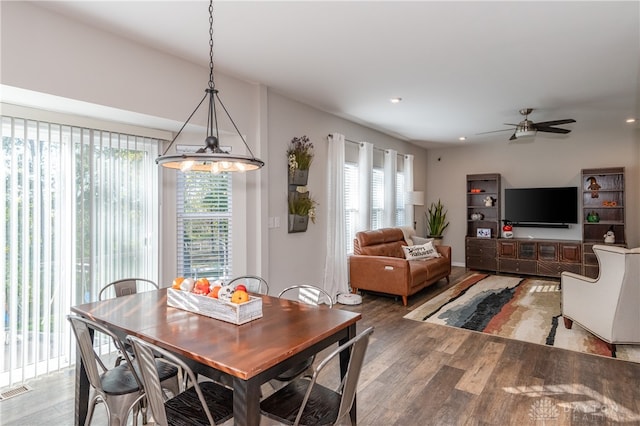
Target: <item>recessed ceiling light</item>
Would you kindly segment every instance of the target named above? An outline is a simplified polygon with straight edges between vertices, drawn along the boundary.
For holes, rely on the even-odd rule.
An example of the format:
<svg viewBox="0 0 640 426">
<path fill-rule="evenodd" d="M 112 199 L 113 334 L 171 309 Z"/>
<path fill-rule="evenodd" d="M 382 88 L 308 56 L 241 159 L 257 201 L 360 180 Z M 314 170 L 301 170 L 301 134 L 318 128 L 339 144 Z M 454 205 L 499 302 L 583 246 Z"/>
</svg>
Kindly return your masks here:
<svg viewBox="0 0 640 426">
<path fill-rule="evenodd" d="M 467 138 L 463 136 L 462 136 L 460 137 L 459 138 L 460 141 L 465 141 Z"/>
<path fill-rule="evenodd" d="M 628 118 L 627 120 L 626 118 L 626 123 L 635 123 L 637 120 L 634 118 Z"/>
<path fill-rule="evenodd" d="M 396 98 L 391 98 L 390 101 L 391 103 L 396 104 L 400 103 L 402 100 L 402 98 L 400 97 L 394 97 Z"/>
</svg>

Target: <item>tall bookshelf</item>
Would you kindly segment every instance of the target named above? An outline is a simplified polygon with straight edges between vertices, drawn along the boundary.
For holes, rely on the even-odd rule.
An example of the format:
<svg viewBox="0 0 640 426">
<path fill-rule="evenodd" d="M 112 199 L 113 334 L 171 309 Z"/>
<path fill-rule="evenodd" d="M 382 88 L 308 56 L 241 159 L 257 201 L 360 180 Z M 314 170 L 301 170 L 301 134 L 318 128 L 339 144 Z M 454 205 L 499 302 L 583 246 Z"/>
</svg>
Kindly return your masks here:
<svg viewBox="0 0 640 426">
<path fill-rule="evenodd" d="M 497 240 L 500 236 L 501 225 L 500 221 L 501 207 L 501 174 L 477 174 L 467 175 L 466 202 L 466 215 L 467 225 L 465 250 L 466 268 L 494 271 L 497 271 Z M 485 200 L 488 196 L 493 199 L 492 205 L 486 205 Z"/>
<path fill-rule="evenodd" d="M 582 214 L 583 254 L 584 274 L 591 277 L 598 277 L 598 261 L 592 249 L 594 244 L 604 244 L 604 234 L 611 229 L 615 235 L 615 240 L 612 244 L 620 246 L 626 246 L 625 218 L 625 172 L 624 167 L 585 169 L 581 170 L 582 184 Z"/>
</svg>

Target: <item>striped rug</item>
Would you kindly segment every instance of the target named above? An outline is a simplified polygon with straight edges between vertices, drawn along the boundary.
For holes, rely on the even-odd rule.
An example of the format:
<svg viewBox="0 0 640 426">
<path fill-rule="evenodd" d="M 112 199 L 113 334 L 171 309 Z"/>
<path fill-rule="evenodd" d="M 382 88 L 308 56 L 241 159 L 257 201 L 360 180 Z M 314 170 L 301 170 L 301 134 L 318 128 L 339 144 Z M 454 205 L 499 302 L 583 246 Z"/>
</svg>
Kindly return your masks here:
<svg viewBox="0 0 640 426">
<path fill-rule="evenodd" d="M 616 352 L 612 353 L 604 343 L 575 323 L 570 331 L 565 328 L 561 314 L 561 297 L 559 281 L 481 274 L 475 273 L 464 278 L 446 290 L 405 315 L 407 319 L 473 330 L 519 340 L 588 353 L 612 357 L 640 363 L 640 345 L 617 345 Z"/>
</svg>

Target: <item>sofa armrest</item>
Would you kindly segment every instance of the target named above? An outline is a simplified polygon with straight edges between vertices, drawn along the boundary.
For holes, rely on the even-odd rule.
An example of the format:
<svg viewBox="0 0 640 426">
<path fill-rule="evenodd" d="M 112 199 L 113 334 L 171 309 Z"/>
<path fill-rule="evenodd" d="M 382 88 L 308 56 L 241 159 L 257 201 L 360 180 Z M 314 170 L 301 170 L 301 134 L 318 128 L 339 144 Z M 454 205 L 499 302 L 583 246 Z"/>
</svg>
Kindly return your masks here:
<svg viewBox="0 0 640 426">
<path fill-rule="evenodd" d="M 451 247 L 449 246 L 441 245 L 438 245 L 434 246 L 438 252 L 439 253 L 443 256 L 449 259 L 451 259 Z"/>
</svg>

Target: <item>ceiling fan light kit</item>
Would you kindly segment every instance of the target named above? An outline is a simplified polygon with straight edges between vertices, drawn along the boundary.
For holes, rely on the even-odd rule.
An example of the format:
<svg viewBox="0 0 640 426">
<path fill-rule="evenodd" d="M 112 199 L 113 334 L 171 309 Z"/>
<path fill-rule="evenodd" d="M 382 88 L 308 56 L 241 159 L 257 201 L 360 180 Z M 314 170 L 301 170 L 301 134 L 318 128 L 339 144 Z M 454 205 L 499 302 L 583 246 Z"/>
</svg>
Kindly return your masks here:
<svg viewBox="0 0 640 426">
<path fill-rule="evenodd" d="M 574 123 L 577 121 L 573 119 L 565 119 L 540 122 L 536 123 L 528 119 L 528 115 L 533 111 L 533 108 L 524 108 L 519 110 L 520 114 L 526 118 L 517 124 L 509 123 L 503 123 L 506 125 L 515 127 L 514 132 L 508 140 L 512 141 L 520 138 L 533 137 L 539 132 L 542 132 L 564 134 L 568 134 L 572 130 L 555 127 L 554 126 L 565 124 Z M 512 129 L 503 129 L 505 130 L 500 130 L 478 133 L 478 135 L 492 133 L 507 131 Z"/>
<path fill-rule="evenodd" d="M 264 162 L 254 156 L 245 139 L 219 97 L 214 83 L 213 60 L 213 1 L 210 0 L 209 11 L 209 60 L 209 83 L 204 96 L 162 154 L 156 159 L 156 163 L 165 167 L 185 171 L 205 171 L 213 173 L 228 172 L 242 172 L 256 170 L 264 166 Z M 205 146 L 199 149 L 194 153 L 179 153 L 167 155 L 168 152 L 196 112 L 208 97 L 207 135 L 205 141 Z M 222 149 L 219 144 L 219 135 L 217 119 L 216 101 L 220 104 L 250 155 L 233 155 L 229 152 Z"/>
</svg>

